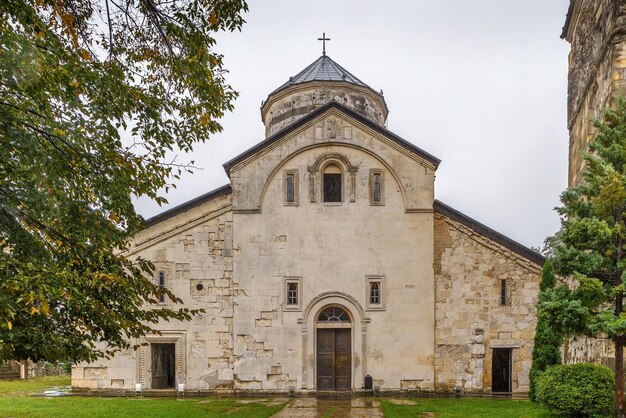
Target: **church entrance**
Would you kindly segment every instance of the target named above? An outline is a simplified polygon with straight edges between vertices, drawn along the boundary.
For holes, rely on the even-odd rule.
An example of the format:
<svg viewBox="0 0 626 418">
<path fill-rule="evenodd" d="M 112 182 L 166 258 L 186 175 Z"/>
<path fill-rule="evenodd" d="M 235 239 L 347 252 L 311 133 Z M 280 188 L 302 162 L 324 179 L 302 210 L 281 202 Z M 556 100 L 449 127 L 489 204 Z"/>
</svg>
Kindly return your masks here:
<svg viewBox="0 0 626 418">
<path fill-rule="evenodd" d="M 511 370 L 512 348 L 493 348 L 492 365 L 492 392 L 511 392 Z"/>
<path fill-rule="evenodd" d="M 175 388 L 175 343 L 150 343 L 152 357 L 151 361 L 152 365 L 152 389 L 160 389 Z"/>
<path fill-rule="evenodd" d="M 351 353 L 351 322 L 350 317 L 346 311 L 339 307 L 328 307 L 322 311 L 318 317 L 316 325 L 317 331 L 316 337 L 317 341 L 317 347 L 316 351 L 317 357 L 317 390 L 324 391 L 335 391 L 350 390 L 352 362 Z"/>
</svg>

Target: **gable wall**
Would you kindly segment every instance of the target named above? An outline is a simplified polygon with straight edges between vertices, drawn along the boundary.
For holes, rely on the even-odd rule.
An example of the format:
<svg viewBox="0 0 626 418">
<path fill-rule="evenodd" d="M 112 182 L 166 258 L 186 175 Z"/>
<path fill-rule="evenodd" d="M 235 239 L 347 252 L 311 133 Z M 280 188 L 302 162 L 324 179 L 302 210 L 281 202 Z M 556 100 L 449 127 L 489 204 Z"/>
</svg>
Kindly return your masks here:
<svg viewBox="0 0 626 418">
<path fill-rule="evenodd" d="M 290 134 L 244 161 L 231 168 L 229 173 L 233 192 L 233 210 L 236 212 L 260 210 L 262 195 L 268 180 L 272 174 L 284 160 L 308 148 L 330 145 L 344 145 L 362 149 L 376 156 L 388 167 L 392 167 L 397 175 L 400 187 L 405 200 L 405 211 L 431 210 L 434 197 L 434 166 L 430 163 L 381 135 L 370 130 L 335 108 L 329 110 L 297 131 Z M 301 197 L 305 198 L 309 192 L 306 188 L 301 191 Z M 300 174 L 301 180 L 305 180 L 307 175 L 306 171 Z"/>
<path fill-rule="evenodd" d="M 435 385 L 438 390 L 447 391 L 459 386 L 468 391 L 491 391 L 492 348 L 497 347 L 512 347 L 512 388 L 514 392 L 527 392 L 529 383 L 528 376 L 531 364 L 533 341 L 536 322 L 535 307 L 539 289 L 540 267 L 476 233 L 465 226 L 436 212 L 434 245 L 435 251 L 436 323 L 435 340 Z M 500 279 L 507 279 L 507 290 L 510 298 L 506 306 L 499 306 Z"/>
</svg>

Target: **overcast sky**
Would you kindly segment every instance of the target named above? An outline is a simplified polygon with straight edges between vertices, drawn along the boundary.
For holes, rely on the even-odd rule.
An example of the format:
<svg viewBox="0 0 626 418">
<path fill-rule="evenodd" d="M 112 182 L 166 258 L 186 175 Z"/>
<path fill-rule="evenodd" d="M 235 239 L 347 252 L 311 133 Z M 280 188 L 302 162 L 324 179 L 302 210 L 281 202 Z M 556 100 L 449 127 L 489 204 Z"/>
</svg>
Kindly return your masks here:
<svg viewBox="0 0 626 418">
<path fill-rule="evenodd" d="M 222 120 L 224 131 L 206 144 L 198 145 L 189 159 L 204 169 L 182 178 L 177 189 L 167 195 L 169 206 L 162 207 L 143 199 L 137 202 L 138 212 L 147 218 L 228 183 L 222 164 L 265 138 L 259 107 L 270 92 L 321 56 L 321 43 L 317 39 L 324 31 L 331 40 L 327 44 L 327 55 L 377 91 L 382 89 L 389 109 L 388 129 L 442 160 L 436 173 L 435 198 L 527 246 L 541 247 L 544 239 L 558 230 L 559 220 L 553 208 L 558 205 L 558 197 L 567 185 L 568 134 L 566 124 L 567 70 L 568 43 L 559 38 L 569 2 L 565 0 L 379 1 L 318 0 L 314 1 L 272 0 L 251 1 L 242 32 L 218 35 L 218 48 L 229 70 L 228 81 L 240 94 L 233 112 Z"/>
</svg>

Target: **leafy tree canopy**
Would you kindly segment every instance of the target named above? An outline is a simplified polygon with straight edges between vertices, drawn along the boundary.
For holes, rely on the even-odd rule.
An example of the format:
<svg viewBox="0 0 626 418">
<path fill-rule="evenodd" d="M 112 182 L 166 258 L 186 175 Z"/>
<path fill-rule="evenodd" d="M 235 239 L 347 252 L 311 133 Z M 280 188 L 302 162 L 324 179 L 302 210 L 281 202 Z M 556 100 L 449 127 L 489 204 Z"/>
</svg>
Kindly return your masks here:
<svg viewBox="0 0 626 418">
<path fill-rule="evenodd" d="M 608 337 L 614 342 L 616 351 L 616 406 L 620 416 L 624 416 L 623 403 L 623 348 L 626 336 L 626 314 L 623 307 L 624 292 L 626 283 L 626 230 L 625 226 L 626 204 L 626 99 L 619 97 L 614 100 L 612 109 L 606 110 L 603 120 L 595 122 L 596 134 L 588 146 L 589 152 L 586 156 L 582 183 L 566 190 L 561 196 L 562 207 L 557 210 L 561 216 L 562 226 L 552 244 L 556 272 L 569 280 L 569 286 L 562 285 L 546 292 L 545 297 L 540 303 L 540 308 L 551 321 L 551 328 L 564 330 L 570 334 Z"/>
<path fill-rule="evenodd" d="M 181 300 L 152 282 L 151 263 L 140 259 L 128 260 L 120 254 L 129 246 L 129 238 L 143 226 L 133 207 L 132 197 L 146 196 L 163 203 L 158 191 L 169 186 L 189 165 L 179 165 L 167 160 L 170 151 L 192 152 L 193 145 L 222 130 L 217 120 L 232 108 L 236 93 L 225 81 L 222 56 L 214 52 L 215 32 L 240 30 L 247 6 L 244 0 L 3 0 L 0 4 L 0 359 L 92 360 L 129 347 L 131 339 L 152 331 L 151 326 L 160 320 L 189 320 L 195 311 L 154 306 L 143 310 L 144 305 L 155 305 L 162 294 L 175 303 Z"/>
</svg>

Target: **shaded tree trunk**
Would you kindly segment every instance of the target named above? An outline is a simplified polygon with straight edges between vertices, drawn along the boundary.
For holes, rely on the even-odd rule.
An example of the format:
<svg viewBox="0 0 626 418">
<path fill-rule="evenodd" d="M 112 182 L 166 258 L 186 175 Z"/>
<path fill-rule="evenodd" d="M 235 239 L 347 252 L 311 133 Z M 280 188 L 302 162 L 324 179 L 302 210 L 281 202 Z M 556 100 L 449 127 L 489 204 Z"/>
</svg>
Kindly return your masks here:
<svg viewBox="0 0 626 418">
<path fill-rule="evenodd" d="M 615 345 L 615 411 L 618 418 L 625 418 L 624 409 L 624 344 L 622 336 L 617 336 L 614 341 Z M 619 318 L 623 311 L 623 295 L 620 291 L 615 297 L 615 316 Z M 618 260 L 622 258 L 622 243 L 620 239 L 618 247 Z M 621 273 L 616 280 L 616 284 L 621 282 Z"/>
<path fill-rule="evenodd" d="M 624 377 L 623 354 L 624 346 L 623 342 L 621 338 L 617 338 L 615 341 L 615 382 L 616 386 L 615 399 L 615 406 L 617 417 L 621 418 L 625 418 L 624 409 Z"/>
</svg>

